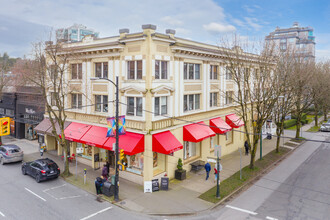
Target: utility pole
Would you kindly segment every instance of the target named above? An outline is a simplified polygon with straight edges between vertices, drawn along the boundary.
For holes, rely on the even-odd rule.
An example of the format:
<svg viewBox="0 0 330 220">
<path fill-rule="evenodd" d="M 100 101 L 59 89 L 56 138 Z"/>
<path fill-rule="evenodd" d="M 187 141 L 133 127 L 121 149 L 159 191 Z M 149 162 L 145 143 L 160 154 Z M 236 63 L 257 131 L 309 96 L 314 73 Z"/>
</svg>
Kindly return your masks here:
<svg viewBox="0 0 330 220">
<path fill-rule="evenodd" d="M 220 199 L 220 183 L 219 185 L 220 179 L 219 179 L 220 177 L 220 162 L 219 155 L 219 151 L 217 151 L 217 187 L 216 198 L 219 199 Z"/>
<path fill-rule="evenodd" d="M 260 132 L 260 160 L 262 160 L 262 129 Z"/>
<path fill-rule="evenodd" d="M 119 96 L 119 89 L 118 76 L 116 76 L 116 85 L 115 83 L 116 89 L 116 148 L 115 152 L 116 156 L 116 162 L 115 166 L 116 170 L 115 175 L 115 187 L 114 198 L 116 202 L 119 201 L 119 189 L 118 185 L 119 177 L 119 163 L 118 165 L 119 159 L 119 150 L 118 152 L 119 146 L 119 123 L 118 125 L 119 117 Z"/>
</svg>

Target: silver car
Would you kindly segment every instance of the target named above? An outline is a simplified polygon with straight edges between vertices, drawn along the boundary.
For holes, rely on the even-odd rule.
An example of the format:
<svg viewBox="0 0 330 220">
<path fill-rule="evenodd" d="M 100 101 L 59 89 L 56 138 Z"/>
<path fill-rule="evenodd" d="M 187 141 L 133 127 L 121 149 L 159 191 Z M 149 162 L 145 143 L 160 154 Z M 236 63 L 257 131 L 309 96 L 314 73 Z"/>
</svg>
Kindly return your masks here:
<svg viewBox="0 0 330 220">
<path fill-rule="evenodd" d="M 16 145 L 4 145 L 0 146 L 0 164 L 2 164 L 21 161 L 23 160 L 23 151 Z"/>
<path fill-rule="evenodd" d="M 326 121 L 328 122 L 322 124 L 320 127 L 320 131 L 330 131 L 330 120 Z"/>
</svg>

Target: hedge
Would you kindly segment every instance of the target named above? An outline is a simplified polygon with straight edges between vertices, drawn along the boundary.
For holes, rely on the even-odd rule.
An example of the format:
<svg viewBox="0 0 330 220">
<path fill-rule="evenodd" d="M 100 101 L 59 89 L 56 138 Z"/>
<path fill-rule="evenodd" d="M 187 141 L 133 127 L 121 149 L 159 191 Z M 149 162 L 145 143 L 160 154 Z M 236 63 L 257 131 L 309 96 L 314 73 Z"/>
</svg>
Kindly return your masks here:
<svg viewBox="0 0 330 220">
<path fill-rule="evenodd" d="M 284 126 L 283 124 L 284 128 L 285 129 L 291 127 L 297 124 L 297 120 L 295 119 L 290 119 L 292 120 L 288 120 L 284 121 Z"/>
</svg>

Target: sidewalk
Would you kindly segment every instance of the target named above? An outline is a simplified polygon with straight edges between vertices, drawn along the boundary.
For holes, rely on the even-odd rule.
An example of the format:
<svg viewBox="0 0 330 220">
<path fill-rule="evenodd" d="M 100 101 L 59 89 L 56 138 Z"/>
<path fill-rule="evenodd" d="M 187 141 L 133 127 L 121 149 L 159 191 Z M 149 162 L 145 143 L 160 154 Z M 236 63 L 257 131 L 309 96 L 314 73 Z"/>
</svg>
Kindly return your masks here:
<svg viewBox="0 0 330 220">
<path fill-rule="evenodd" d="M 169 191 L 161 191 L 150 193 L 143 193 L 143 186 L 137 184 L 121 178 L 119 180 L 120 185 L 119 196 L 121 200 L 117 205 L 129 210 L 149 214 L 176 214 L 195 213 L 206 210 L 214 206 L 214 204 L 205 201 L 198 198 L 201 194 L 215 186 L 214 177 L 213 173 L 211 172 L 210 177 L 206 182 L 205 177 L 205 173 L 204 169 L 196 173 L 187 172 L 187 179 L 183 181 L 176 180 L 174 179 L 169 182 Z M 240 153 L 237 151 L 222 157 L 221 162 L 223 169 L 220 174 L 220 179 L 221 181 L 232 175 L 240 169 Z M 87 181 L 90 186 L 94 186 L 94 181 L 96 177 L 101 175 L 101 169 L 95 170 L 88 166 L 78 162 L 78 166 L 77 168 L 79 180 L 83 181 L 83 170 L 87 168 Z M 29 161 L 40 158 L 40 153 L 36 151 L 38 148 L 38 144 L 36 141 L 9 139 L 4 143 L 15 143 L 21 146 L 23 144 L 26 146 L 35 148 L 34 153 L 25 154 L 24 160 Z M 264 155 L 275 149 L 276 142 L 276 138 L 272 138 L 271 140 L 263 139 L 262 144 L 262 151 Z M 56 156 L 54 152 L 45 152 L 43 158 L 48 157 L 55 161 L 63 171 L 64 165 L 60 156 Z M 246 156 L 244 155 L 244 151 L 242 148 L 242 167 L 247 166 L 250 161 L 250 155 Z M 70 163 L 70 170 L 75 176 L 75 162 Z M 259 145 L 256 155 L 256 159 L 259 159 Z M 114 168 L 109 171 L 114 174 Z"/>
</svg>

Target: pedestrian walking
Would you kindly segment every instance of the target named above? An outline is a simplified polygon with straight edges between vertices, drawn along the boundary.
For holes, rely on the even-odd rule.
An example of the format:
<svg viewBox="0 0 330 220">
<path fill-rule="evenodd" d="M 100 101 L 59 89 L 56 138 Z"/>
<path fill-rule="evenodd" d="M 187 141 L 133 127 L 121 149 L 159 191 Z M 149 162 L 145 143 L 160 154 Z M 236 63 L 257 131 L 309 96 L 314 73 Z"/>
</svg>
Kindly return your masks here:
<svg viewBox="0 0 330 220">
<path fill-rule="evenodd" d="M 108 177 L 108 169 L 105 163 L 104 166 L 102 170 L 102 175 L 104 179 L 107 179 Z"/>
<path fill-rule="evenodd" d="M 215 168 L 214 167 L 214 172 L 215 178 L 214 182 L 216 182 L 217 181 L 218 173 L 217 169 Z"/>
<path fill-rule="evenodd" d="M 245 155 L 248 155 L 249 153 L 249 148 L 248 143 L 246 140 L 244 144 L 245 150 Z"/>
<path fill-rule="evenodd" d="M 101 177 L 97 177 L 95 180 L 96 193 L 97 195 L 102 194 L 101 186 L 102 187 L 103 186 L 103 182 Z"/>
<path fill-rule="evenodd" d="M 206 179 L 207 181 L 209 177 L 209 173 L 211 169 L 211 165 L 207 162 L 204 167 L 206 171 Z"/>
</svg>

